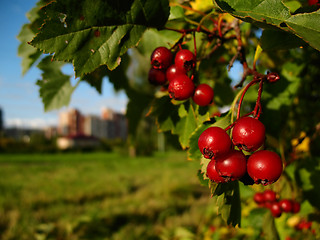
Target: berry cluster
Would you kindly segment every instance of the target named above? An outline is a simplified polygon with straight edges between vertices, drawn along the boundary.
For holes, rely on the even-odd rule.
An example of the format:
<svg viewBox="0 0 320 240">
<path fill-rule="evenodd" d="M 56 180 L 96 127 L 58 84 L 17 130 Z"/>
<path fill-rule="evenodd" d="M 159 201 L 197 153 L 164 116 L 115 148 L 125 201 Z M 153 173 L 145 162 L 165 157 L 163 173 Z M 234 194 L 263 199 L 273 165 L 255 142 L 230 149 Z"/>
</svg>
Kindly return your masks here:
<svg viewBox="0 0 320 240">
<path fill-rule="evenodd" d="M 254 201 L 261 207 L 269 208 L 273 217 L 277 218 L 281 216 L 283 212 L 288 213 L 298 213 L 300 210 L 300 203 L 296 201 L 287 199 L 278 199 L 277 195 L 274 191 L 270 190 L 266 190 L 263 192 L 259 192 L 255 193 L 254 197 Z"/>
<path fill-rule="evenodd" d="M 226 132 L 226 130 L 215 126 L 207 128 L 200 136 L 198 140 L 198 146 L 204 157 L 211 160 L 207 167 L 207 177 L 211 180 L 218 183 L 239 180 L 248 175 L 252 179 L 254 183 L 266 185 L 276 182 L 282 173 L 283 167 L 281 159 L 276 153 L 268 150 L 257 150 L 264 144 L 265 138 L 265 127 L 260 121 L 252 117 L 241 117 L 234 123 L 232 131 L 232 140 Z M 253 152 L 250 156 L 246 156 L 242 151 Z"/>
<path fill-rule="evenodd" d="M 160 85 L 164 86 L 167 85 L 169 94 L 170 97 L 176 100 L 184 100 L 188 99 L 192 97 L 193 101 L 200 106 L 205 106 L 210 104 L 213 100 L 214 92 L 212 88 L 207 84 L 200 84 L 196 87 L 193 80 L 193 75 L 189 76 L 195 68 L 196 64 L 196 57 L 190 50 L 186 49 L 180 49 L 174 57 L 173 54 L 168 48 L 164 47 L 157 47 L 151 55 L 151 64 L 152 66 L 149 72 L 148 79 L 151 84 L 156 85 Z"/>
</svg>

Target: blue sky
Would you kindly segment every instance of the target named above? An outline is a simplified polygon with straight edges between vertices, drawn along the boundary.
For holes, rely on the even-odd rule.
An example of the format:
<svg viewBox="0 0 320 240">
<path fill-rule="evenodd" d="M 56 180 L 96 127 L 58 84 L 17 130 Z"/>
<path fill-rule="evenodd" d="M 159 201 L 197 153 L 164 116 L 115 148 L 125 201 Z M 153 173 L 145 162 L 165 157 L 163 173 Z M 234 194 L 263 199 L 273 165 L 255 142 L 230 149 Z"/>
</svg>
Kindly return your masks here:
<svg viewBox="0 0 320 240">
<path fill-rule="evenodd" d="M 38 87 L 34 84 L 40 77 L 40 72 L 35 66 L 22 77 L 21 59 L 17 54 L 19 43 L 17 36 L 23 24 L 28 22 L 25 14 L 36 4 L 37 0 L 0 0 L 0 30 L 1 34 L 0 41 L 1 54 L 0 61 L 0 103 L 4 116 L 4 121 L 5 127 L 10 127 L 14 126 L 21 127 L 41 127 L 51 125 L 56 125 L 58 122 L 58 113 L 72 107 L 78 108 L 84 114 L 95 114 L 100 115 L 102 107 L 108 107 L 118 111 L 125 111 L 127 99 L 124 93 L 114 93 L 112 86 L 106 81 L 104 81 L 102 95 L 100 95 L 91 87 L 85 83 L 81 83 L 74 92 L 69 106 L 55 111 L 45 112 L 38 91 Z"/>
</svg>

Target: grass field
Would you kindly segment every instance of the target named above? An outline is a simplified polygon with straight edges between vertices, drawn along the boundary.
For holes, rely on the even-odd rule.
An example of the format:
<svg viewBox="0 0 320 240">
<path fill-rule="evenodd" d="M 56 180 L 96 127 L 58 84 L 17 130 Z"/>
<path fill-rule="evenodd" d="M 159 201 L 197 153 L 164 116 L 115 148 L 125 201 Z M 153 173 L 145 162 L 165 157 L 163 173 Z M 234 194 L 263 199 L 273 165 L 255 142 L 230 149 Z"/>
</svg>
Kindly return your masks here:
<svg viewBox="0 0 320 240">
<path fill-rule="evenodd" d="M 186 153 L 181 152 L 158 154 L 152 157 L 131 158 L 114 153 L 82 153 L 13 155 L 0 155 L 0 240 L 17 239 L 21 240 L 64 239 L 127 239 L 204 239 L 203 235 L 212 219 L 214 209 L 210 204 L 209 189 L 200 185 L 196 175 L 200 163 L 186 161 Z"/>
</svg>

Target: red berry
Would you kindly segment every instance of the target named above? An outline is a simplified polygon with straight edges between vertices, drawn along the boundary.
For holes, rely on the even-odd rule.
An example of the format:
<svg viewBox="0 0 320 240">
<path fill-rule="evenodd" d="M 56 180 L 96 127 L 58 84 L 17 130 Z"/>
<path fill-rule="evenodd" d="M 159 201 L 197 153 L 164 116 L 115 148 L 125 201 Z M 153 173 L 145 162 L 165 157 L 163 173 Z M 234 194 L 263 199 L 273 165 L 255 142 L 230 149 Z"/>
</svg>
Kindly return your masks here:
<svg viewBox="0 0 320 240">
<path fill-rule="evenodd" d="M 280 206 L 279 202 L 275 202 L 271 205 L 270 209 L 272 216 L 276 218 L 280 217 L 282 213 L 282 210 Z"/>
<path fill-rule="evenodd" d="M 201 106 L 205 106 L 211 104 L 213 100 L 214 92 L 212 88 L 207 84 L 200 84 L 195 90 L 193 97 L 193 101 L 198 105 Z"/>
<path fill-rule="evenodd" d="M 300 203 L 296 201 L 292 201 L 292 206 L 293 204 L 292 209 L 291 213 L 292 212 L 293 213 L 298 213 L 299 212 L 301 207 Z"/>
<path fill-rule="evenodd" d="M 319 1 L 320 0 L 308 0 L 308 3 L 311 7 L 313 5 L 317 5 Z"/>
<path fill-rule="evenodd" d="M 282 210 L 282 211 L 287 213 L 292 212 L 293 208 L 293 204 L 292 201 L 291 201 L 287 199 L 283 199 L 279 201 L 280 206 Z"/>
<path fill-rule="evenodd" d="M 177 76 L 169 82 L 168 90 L 169 92 L 170 97 L 175 99 L 178 100 L 185 100 L 189 98 L 193 95 L 195 85 L 194 87 L 194 85 L 193 81 L 186 75 L 179 75 Z"/>
<path fill-rule="evenodd" d="M 151 55 L 151 66 L 152 64 L 153 68 L 160 69 L 167 69 L 172 63 L 173 56 L 171 52 L 168 48 L 164 47 L 159 47 L 155 49 Z"/>
<path fill-rule="evenodd" d="M 169 82 L 173 79 L 178 75 L 186 75 L 186 72 L 182 70 L 177 68 L 173 63 L 166 71 L 166 77 Z"/>
<path fill-rule="evenodd" d="M 249 175 L 257 184 L 262 183 L 260 184 L 266 185 L 270 184 L 278 180 L 282 173 L 283 167 L 282 161 L 280 157 L 275 153 L 271 151 L 265 150 L 261 150 L 252 154 L 249 158 L 247 164 L 247 170 Z"/>
<path fill-rule="evenodd" d="M 216 158 L 216 168 L 220 176 L 221 176 L 226 179 L 227 182 L 237 180 L 244 176 L 246 172 L 246 158 L 244 154 L 240 151 L 236 150 L 232 150 L 227 153 L 221 156 Z"/>
<path fill-rule="evenodd" d="M 194 54 L 190 51 L 186 49 L 181 49 L 183 50 L 178 51 L 175 57 L 175 64 L 177 68 L 183 71 L 185 71 L 187 72 L 191 70 L 195 67 L 196 63 L 196 58 Z"/>
<path fill-rule="evenodd" d="M 269 189 L 265 190 L 263 193 L 265 203 L 266 202 L 275 202 L 277 200 L 277 196 L 275 192 L 272 190 L 267 190 Z"/>
<path fill-rule="evenodd" d="M 149 71 L 148 78 L 149 82 L 154 85 L 161 85 L 165 84 L 167 80 L 166 77 L 165 73 L 162 70 L 158 69 L 151 68 Z"/>
<path fill-rule="evenodd" d="M 209 159 L 224 155 L 230 151 L 231 143 L 230 137 L 229 136 L 222 128 L 213 126 L 215 127 L 210 127 L 204 131 L 203 131 L 198 140 L 198 146 L 201 152 L 204 156 L 204 157 Z"/>
<path fill-rule="evenodd" d="M 256 203 L 261 206 L 261 204 L 262 206 L 265 200 L 264 199 L 264 194 L 260 192 L 256 192 L 258 193 L 255 193 L 254 198 L 253 198 Z"/>
<path fill-rule="evenodd" d="M 226 178 L 221 177 L 218 173 L 216 169 L 216 162 L 215 160 L 211 160 L 207 166 L 207 172 L 206 174 L 209 179 L 215 182 L 219 183 L 226 182 L 225 179 Z"/>
<path fill-rule="evenodd" d="M 252 152 L 256 150 L 260 147 L 261 147 L 265 140 L 265 128 L 263 124 L 258 120 L 254 118 L 250 117 L 243 117 L 238 120 L 237 121 L 234 126 L 232 132 L 232 138 L 233 144 L 237 146 L 240 149 L 242 149 L 246 151 Z"/>
</svg>

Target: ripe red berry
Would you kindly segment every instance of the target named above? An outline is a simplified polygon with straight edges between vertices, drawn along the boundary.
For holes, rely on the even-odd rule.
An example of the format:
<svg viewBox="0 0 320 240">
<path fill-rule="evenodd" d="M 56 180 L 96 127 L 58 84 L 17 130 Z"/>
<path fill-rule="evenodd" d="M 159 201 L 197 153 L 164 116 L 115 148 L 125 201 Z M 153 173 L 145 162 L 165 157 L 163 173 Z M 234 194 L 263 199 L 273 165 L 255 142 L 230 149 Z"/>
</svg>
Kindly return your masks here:
<svg viewBox="0 0 320 240">
<path fill-rule="evenodd" d="M 214 126 L 215 127 L 210 127 L 204 131 L 203 131 L 198 140 L 198 146 L 201 152 L 204 156 L 204 157 L 209 159 L 211 158 L 215 158 L 219 156 L 221 156 L 229 152 L 230 150 L 231 145 L 231 141 L 229 135 L 222 128 Z"/>
<path fill-rule="evenodd" d="M 301 207 L 300 203 L 296 201 L 292 201 L 292 206 L 293 204 L 292 209 L 291 213 L 292 212 L 293 213 L 298 213 L 299 212 Z"/>
<path fill-rule="evenodd" d="M 200 106 L 204 106 L 208 105 L 213 102 L 214 93 L 213 89 L 207 84 L 201 84 L 196 87 L 193 97 L 193 100 L 196 104 Z"/>
<path fill-rule="evenodd" d="M 310 6 L 319 4 L 319 0 L 308 0 L 309 7 Z"/>
<path fill-rule="evenodd" d="M 261 192 L 257 192 L 256 194 L 255 192 L 254 198 L 253 198 L 255 202 L 256 203 L 260 206 L 261 206 L 263 205 L 265 201 L 264 198 L 264 194 Z"/>
<path fill-rule="evenodd" d="M 277 73 L 271 72 L 272 73 L 268 73 L 267 76 L 267 81 L 271 83 L 276 82 L 280 79 L 280 77 Z"/>
<path fill-rule="evenodd" d="M 273 217 L 277 218 L 281 216 L 282 212 L 282 210 L 280 206 L 279 202 L 273 202 L 270 208 L 271 213 Z"/>
<path fill-rule="evenodd" d="M 149 82 L 154 85 L 161 85 L 165 84 L 167 80 L 166 77 L 165 73 L 162 70 L 158 69 L 151 68 L 149 71 L 148 78 Z"/>
<path fill-rule="evenodd" d="M 171 52 L 168 48 L 164 47 L 159 47 L 155 49 L 151 55 L 151 66 L 152 64 L 153 68 L 160 69 L 167 69 L 172 63 L 173 56 Z"/>
<path fill-rule="evenodd" d="M 267 189 L 267 191 L 266 189 L 263 193 L 264 201 L 267 202 L 275 202 L 277 200 L 277 196 L 275 192 L 272 190 Z"/>
<path fill-rule="evenodd" d="M 218 173 L 216 169 L 216 162 L 215 160 L 211 160 L 207 166 L 207 170 L 206 174 L 209 179 L 215 182 L 219 183 L 226 182 L 225 179 L 226 178 L 221 177 Z"/>
<path fill-rule="evenodd" d="M 194 85 L 193 81 L 186 75 L 179 75 L 177 76 L 169 82 L 168 90 L 170 97 L 175 99 L 178 100 L 185 100 L 189 98 L 193 95 L 195 85 L 194 87 Z"/>
<path fill-rule="evenodd" d="M 283 167 L 282 161 L 280 157 L 275 153 L 271 151 L 267 150 L 261 150 L 252 154 L 249 158 L 247 162 L 247 170 L 249 175 L 257 184 L 262 183 L 260 184 L 266 185 L 270 184 L 278 180 L 282 173 Z"/>
<path fill-rule="evenodd" d="M 186 72 L 182 70 L 177 68 L 173 63 L 166 71 L 166 77 L 169 82 L 173 79 L 178 75 L 186 75 Z"/>
<path fill-rule="evenodd" d="M 237 146 L 240 149 L 242 149 L 246 151 L 252 152 L 256 150 L 260 147 L 261 147 L 265 140 L 265 128 L 263 124 L 258 120 L 254 118 L 250 117 L 243 117 L 238 120 L 237 121 L 234 126 L 232 132 L 232 138 L 233 144 Z"/>
<path fill-rule="evenodd" d="M 226 182 L 237 180 L 244 176 L 246 172 L 246 158 L 244 154 L 240 151 L 236 150 L 230 150 L 229 152 L 221 156 L 216 158 L 216 168 L 220 176 L 226 179 Z"/>
<path fill-rule="evenodd" d="M 279 201 L 280 206 L 282 210 L 282 211 L 287 213 L 292 212 L 293 208 L 293 204 L 292 201 L 291 201 L 288 199 L 283 199 Z"/>
<path fill-rule="evenodd" d="M 178 51 L 175 57 L 175 64 L 177 68 L 187 72 L 191 70 L 195 67 L 196 63 L 196 58 L 194 54 L 189 50 L 185 49 L 181 49 L 183 50 Z"/>
</svg>

